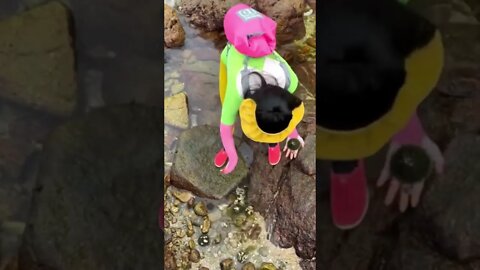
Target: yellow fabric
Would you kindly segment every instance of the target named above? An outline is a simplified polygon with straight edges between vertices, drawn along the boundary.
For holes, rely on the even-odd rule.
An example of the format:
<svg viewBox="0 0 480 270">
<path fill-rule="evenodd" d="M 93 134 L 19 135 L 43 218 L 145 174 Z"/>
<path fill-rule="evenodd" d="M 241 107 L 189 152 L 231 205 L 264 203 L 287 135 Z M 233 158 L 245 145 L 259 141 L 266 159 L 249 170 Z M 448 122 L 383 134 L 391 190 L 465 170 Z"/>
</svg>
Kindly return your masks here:
<svg viewBox="0 0 480 270">
<path fill-rule="evenodd" d="M 380 119 L 366 127 L 352 131 L 345 132 L 330 130 L 317 126 L 316 135 L 316 155 L 318 159 L 341 160 L 347 160 L 364 158 L 372 155 L 381 149 L 391 138 L 396 133 L 404 127 L 418 106 L 431 91 L 435 86 L 442 72 L 444 57 L 443 46 L 440 33 L 437 31 L 433 39 L 424 47 L 413 52 L 405 61 L 406 75 L 406 80 L 399 92 L 391 110 Z"/>
<path fill-rule="evenodd" d="M 220 60 L 219 73 L 219 94 L 222 106 L 225 97 L 227 82 L 227 74 L 226 65 L 221 61 Z"/>
<path fill-rule="evenodd" d="M 257 123 L 255 114 L 256 108 L 256 103 L 251 99 L 244 99 L 240 107 L 240 114 L 241 126 L 244 133 L 248 138 L 256 142 L 265 143 L 278 143 L 284 141 L 293 131 L 298 124 L 299 124 L 303 117 L 305 109 L 303 103 L 292 111 L 292 118 L 287 128 L 280 132 L 275 134 L 270 134 L 265 132 L 261 130 Z"/>
</svg>

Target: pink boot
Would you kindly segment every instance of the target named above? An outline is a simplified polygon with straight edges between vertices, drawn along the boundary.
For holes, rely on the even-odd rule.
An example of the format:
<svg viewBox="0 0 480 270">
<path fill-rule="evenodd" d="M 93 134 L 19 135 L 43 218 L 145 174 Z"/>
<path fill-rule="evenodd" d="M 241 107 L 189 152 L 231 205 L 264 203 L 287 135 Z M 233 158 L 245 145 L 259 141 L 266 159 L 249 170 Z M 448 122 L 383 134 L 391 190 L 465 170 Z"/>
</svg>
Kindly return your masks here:
<svg viewBox="0 0 480 270">
<path fill-rule="evenodd" d="M 214 159 L 214 163 L 217 168 L 221 168 L 222 167 L 226 164 L 228 160 L 228 156 L 225 150 L 223 149 L 221 149 L 216 155 Z"/>
<path fill-rule="evenodd" d="M 278 164 L 280 162 L 281 158 L 281 151 L 280 146 L 278 143 L 273 147 L 269 146 L 268 149 L 268 160 L 270 165 L 274 166 Z"/>
<path fill-rule="evenodd" d="M 368 209 L 368 191 L 364 167 L 363 160 L 359 160 L 355 168 L 350 173 L 339 173 L 331 172 L 331 207 L 333 222 L 339 228 L 345 230 L 352 229 L 361 223 Z"/>
</svg>

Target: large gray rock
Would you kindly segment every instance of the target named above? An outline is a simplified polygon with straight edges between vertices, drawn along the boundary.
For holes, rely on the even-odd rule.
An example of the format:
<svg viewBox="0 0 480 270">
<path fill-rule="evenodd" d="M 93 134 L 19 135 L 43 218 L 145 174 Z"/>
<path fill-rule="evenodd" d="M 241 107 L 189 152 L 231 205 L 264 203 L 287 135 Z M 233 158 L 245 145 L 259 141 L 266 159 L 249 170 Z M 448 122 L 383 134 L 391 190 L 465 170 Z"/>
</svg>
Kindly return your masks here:
<svg viewBox="0 0 480 270">
<path fill-rule="evenodd" d="M 158 226 L 158 209 L 162 202 L 161 185 L 163 176 L 161 172 L 163 155 L 161 138 L 163 129 L 161 109 L 129 105 L 103 109 L 73 120 L 55 130 L 46 143 L 38 174 L 31 215 L 25 233 L 19 261 L 21 270 L 48 269 L 63 270 L 106 269 L 158 269 L 162 264 L 163 237 Z"/>
<path fill-rule="evenodd" d="M 182 133 L 179 138 L 171 172 L 171 184 L 177 187 L 188 190 L 199 196 L 214 199 L 219 199 L 224 197 L 244 180 L 248 173 L 247 166 L 240 154 L 237 166 L 233 172 L 227 175 L 223 175 L 213 163 L 215 154 L 222 148 L 222 146 L 218 128 L 202 125 L 187 130 Z M 240 144 L 240 140 L 236 139 L 237 150 Z"/>
<path fill-rule="evenodd" d="M 54 1 L 35 8 L 0 22 L 0 71 L 0 97 L 25 105 L 61 116 L 68 115 L 73 111 L 76 103 L 76 90 L 74 54 L 71 44 L 69 16 L 68 9 L 58 2 Z"/>
<path fill-rule="evenodd" d="M 454 139 L 445 153 L 447 166 L 444 175 L 432 183 L 431 188 L 425 193 L 419 218 L 415 223 L 427 238 L 435 244 L 444 255 L 463 261 L 480 257 L 480 195 L 480 149 L 480 135 L 462 135 Z"/>
</svg>

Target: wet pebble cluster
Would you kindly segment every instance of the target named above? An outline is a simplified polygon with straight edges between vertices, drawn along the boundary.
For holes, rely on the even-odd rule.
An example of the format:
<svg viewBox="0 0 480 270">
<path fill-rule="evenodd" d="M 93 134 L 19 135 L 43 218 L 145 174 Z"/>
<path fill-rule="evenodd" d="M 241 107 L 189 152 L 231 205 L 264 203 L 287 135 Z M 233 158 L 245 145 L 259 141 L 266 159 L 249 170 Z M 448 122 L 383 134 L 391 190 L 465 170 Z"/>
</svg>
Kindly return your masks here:
<svg viewBox="0 0 480 270">
<path fill-rule="evenodd" d="M 165 234 L 166 254 L 171 254 L 173 258 L 166 259 L 166 269 L 219 269 L 229 270 L 242 269 L 246 270 L 255 269 L 271 270 L 282 269 L 301 269 L 294 265 L 287 265 L 292 263 L 284 262 L 282 257 L 272 258 L 277 254 L 271 253 L 271 249 L 280 249 L 276 252 L 281 254 L 283 250 L 273 246 L 262 234 L 264 230 L 261 217 L 254 211 L 253 207 L 246 204 L 246 190 L 238 187 L 235 192 L 229 195 L 225 201 L 216 201 L 197 198 L 189 192 L 168 187 L 165 197 Z"/>
</svg>

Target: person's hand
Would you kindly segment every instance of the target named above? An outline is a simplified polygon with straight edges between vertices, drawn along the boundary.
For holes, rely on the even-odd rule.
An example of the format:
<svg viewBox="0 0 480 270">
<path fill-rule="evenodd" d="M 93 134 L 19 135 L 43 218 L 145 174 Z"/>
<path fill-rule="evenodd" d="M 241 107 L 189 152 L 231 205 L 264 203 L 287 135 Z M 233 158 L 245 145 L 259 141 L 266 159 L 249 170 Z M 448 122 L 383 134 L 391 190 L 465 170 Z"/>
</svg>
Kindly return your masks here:
<svg viewBox="0 0 480 270">
<path fill-rule="evenodd" d="M 299 150 L 304 147 L 305 143 L 303 139 L 299 134 L 296 138 L 294 138 L 288 137 L 285 144 L 283 151 L 287 153 L 284 155 L 288 158 L 293 159 L 297 157 L 298 153 Z M 289 141 L 293 139 L 297 139 L 300 143 L 300 147 L 298 149 L 294 150 L 290 149 L 288 146 Z"/>
<path fill-rule="evenodd" d="M 219 171 L 224 174 L 228 174 L 232 172 L 235 168 L 238 162 L 238 156 L 236 153 L 228 156 L 228 161 L 226 165 L 226 167 Z"/>
<path fill-rule="evenodd" d="M 397 194 L 400 193 L 399 211 L 403 212 L 407 209 L 409 205 L 413 208 L 417 206 L 419 202 L 421 194 L 423 190 L 426 178 L 411 184 L 403 183 L 391 175 L 391 170 L 390 165 L 391 159 L 394 154 L 401 146 L 408 145 L 415 145 L 421 147 L 432 161 L 437 174 L 441 174 L 443 170 L 444 162 L 443 156 L 439 148 L 423 131 L 419 122 L 409 125 L 411 126 L 393 138 L 388 151 L 385 165 L 377 182 L 377 186 L 380 187 L 390 180 L 390 183 L 385 200 L 385 204 L 388 206 L 393 202 Z"/>
</svg>

